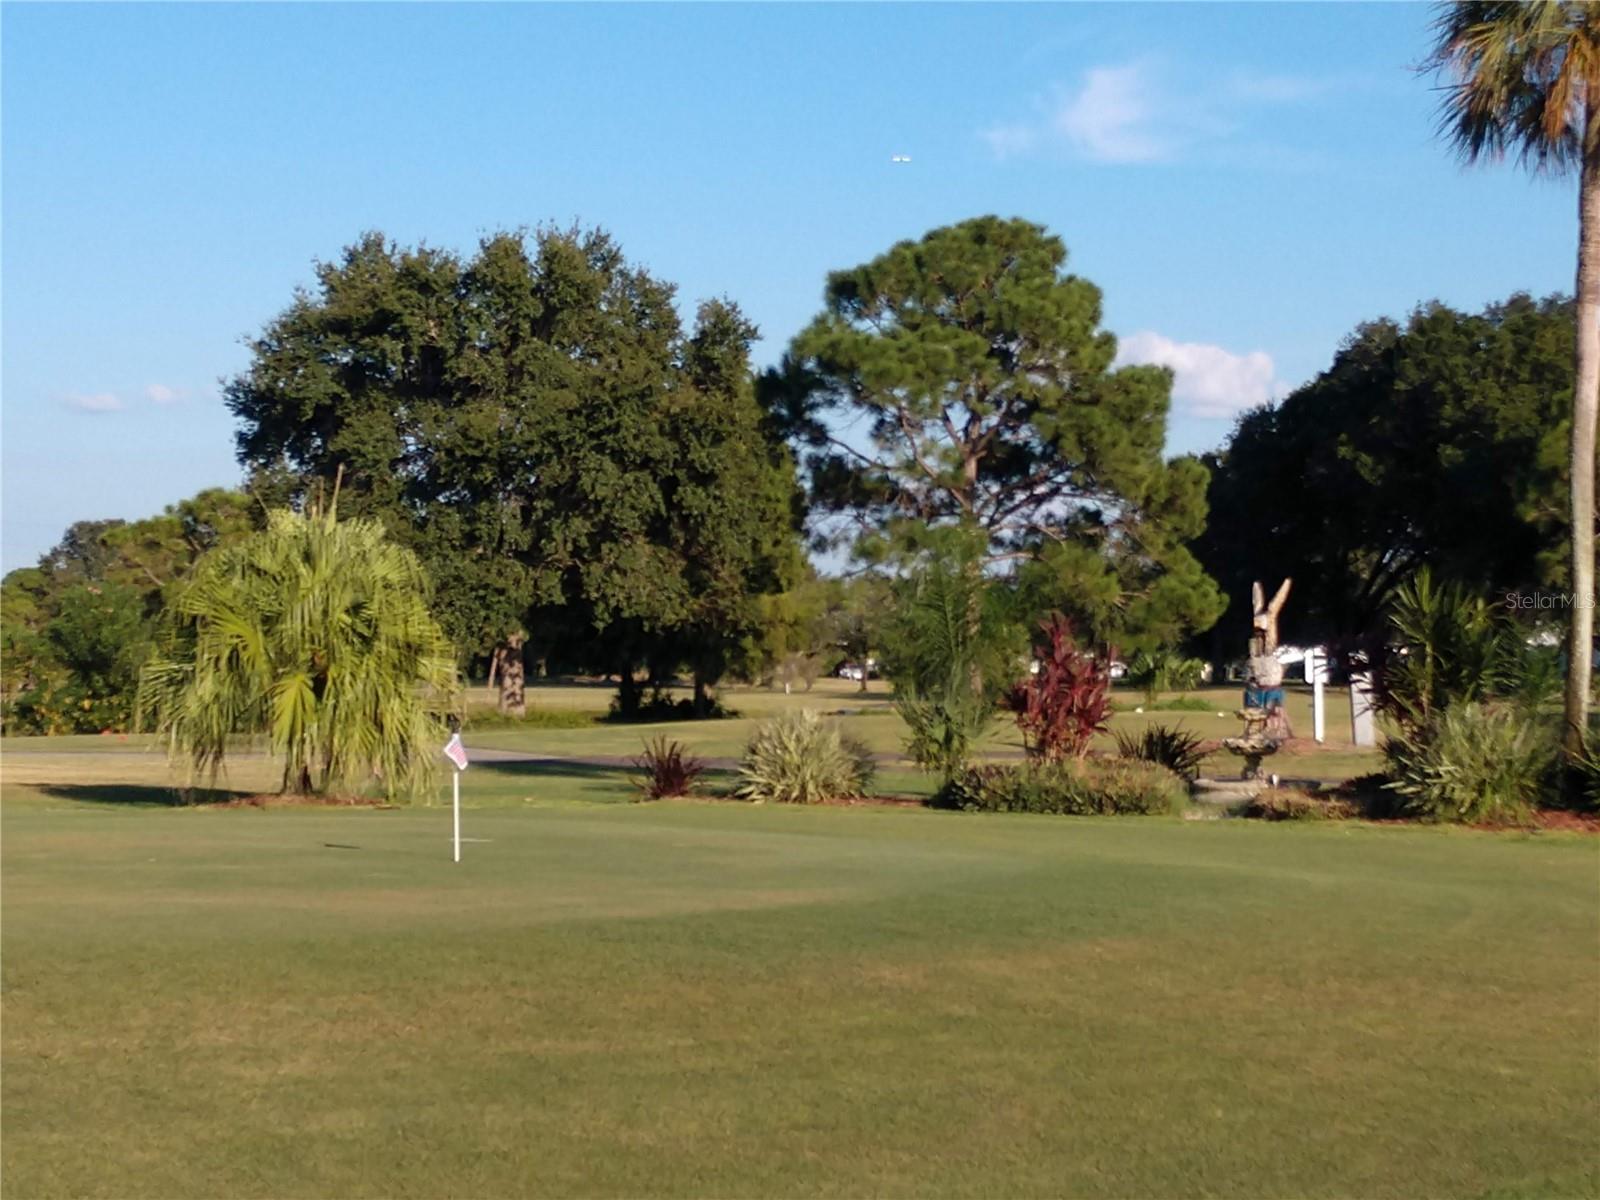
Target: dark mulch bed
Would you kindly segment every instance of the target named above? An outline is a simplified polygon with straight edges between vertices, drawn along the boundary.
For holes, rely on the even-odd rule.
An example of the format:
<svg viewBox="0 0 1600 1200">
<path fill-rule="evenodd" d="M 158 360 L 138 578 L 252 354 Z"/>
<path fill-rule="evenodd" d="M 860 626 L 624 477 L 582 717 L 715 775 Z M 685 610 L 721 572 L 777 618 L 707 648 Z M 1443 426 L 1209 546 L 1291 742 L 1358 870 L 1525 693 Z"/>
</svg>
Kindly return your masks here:
<svg viewBox="0 0 1600 1200">
<path fill-rule="evenodd" d="M 196 807 L 221 808 L 341 807 L 346 808 L 359 807 L 385 809 L 396 807 L 378 798 L 349 795 L 295 795 L 262 793 L 202 804 Z"/>
<path fill-rule="evenodd" d="M 889 795 L 874 795 L 863 797 L 844 797 L 821 801 L 820 805 L 850 807 L 924 807 L 926 802 L 921 797 Z"/>
<path fill-rule="evenodd" d="M 1600 814 L 1589 814 L 1560 810 L 1539 810 L 1534 815 L 1534 822 L 1537 828 L 1548 830 L 1600 834 Z"/>
<path fill-rule="evenodd" d="M 926 801 L 923 797 L 896 795 L 876 795 L 857 797 L 837 797 L 817 801 L 807 805 L 786 805 L 781 802 L 769 801 L 754 801 L 725 792 L 711 791 L 684 796 L 666 797 L 662 799 L 722 802 L 738 805 L 771 804 L 780 807 L 863 807 L 890 808 L 925 807 Z"/>
</svg>

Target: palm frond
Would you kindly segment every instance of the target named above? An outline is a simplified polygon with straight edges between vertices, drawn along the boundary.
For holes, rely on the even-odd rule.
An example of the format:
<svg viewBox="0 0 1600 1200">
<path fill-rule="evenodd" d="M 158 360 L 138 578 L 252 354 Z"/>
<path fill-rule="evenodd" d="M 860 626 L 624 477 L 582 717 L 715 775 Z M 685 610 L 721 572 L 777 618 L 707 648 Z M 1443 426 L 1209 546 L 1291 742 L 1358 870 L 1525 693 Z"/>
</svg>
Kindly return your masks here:
<svg viewBox="0 0 1600 1200">
<path fill-rule="evenodd" d="M 1526 4 L 1502 0 L 1464 0 L 1441 5 L 1433 24 L 1436 44 L 1421 69 L 1441 78 L 1440 132 L 1467 161 L 1515 155 L 1522 164 L 1550 174 L 1570 170 L 1584 152 L 1583 138 L 1600 136 L 1586 119 L 1586 100 L 1600 96 L 1600 6 L 1569 0 L 1535 0 Z"/>
<path fill-rule="evenodd" d="M 190 761 L 191 773 L 214 775 L 223 763 L 231 736 L 258 732 L 284 761 L 285 788 L 309 786 L 319 790 L 357 786 L 376 776 L 390 798 L 415 794 L 430 781 L 456 689 L 454 655 L 428 610 L 429 582 L 416 556 L 388 541 L 380 525 L 363 521 L 337 522 L 328 514 L 272 513 L 265 531 L 204 558 L 170 608 L 164 653 L 147 667 L 141 680 L 140 713 L 167 741 L 170 755 Z"/>
</svg>

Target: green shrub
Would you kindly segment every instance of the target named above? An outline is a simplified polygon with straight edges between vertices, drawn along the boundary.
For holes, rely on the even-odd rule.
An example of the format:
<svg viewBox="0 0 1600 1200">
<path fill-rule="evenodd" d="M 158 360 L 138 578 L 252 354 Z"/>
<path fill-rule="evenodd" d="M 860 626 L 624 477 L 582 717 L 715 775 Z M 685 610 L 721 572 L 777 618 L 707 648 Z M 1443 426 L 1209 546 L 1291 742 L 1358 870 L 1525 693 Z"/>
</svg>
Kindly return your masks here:
<svg viewBox="0 0 1600 1200">
<path fill-rule="evenodd" d="M 1525 711 L 1535 710 L 1558 690 L 1560 678 L 1551 655 L 1527 646 L 1526 633 L 1508 614 L 1506 608 L 1455 583 L 1438 583 L 1425 567 L 1398 588 L 1388 612 L 1390 642 L 1376 675 L 1378 706 L 1409 735 L 1420 731 L 1441 713 L 1458 704 L 1516 700 Z"/>
<path fill-rule="evenodd" d="M 675 699 L 669 692 L 659 687 L 652 690 L 648 697 L 641 699 L 633 713 L 622 712 L 620 696 L 613 697 L 604 721 L 619 724 L 661 723 L 670 721 L 735 718 L 738 713 L 722 705 L 720 701 L 713 699 L 702 709 L 697 709 L 695 702 L 687 697 Z"/>
<path fill-rule="evenodd" d="M 1357 813 L 1352 804 L 1336 796 L 1315 796 L 1295 789 L 1274 788 L 1264 790 L 1251 798 L 1242 811 L 1242 815 L 1249 818 L 1273 821 L 1302 820 L 1331 820 L 1348 819 Z"/>
<path fill-rule="evenodd" d="M 1519 823 L 1527 819 L 1549 777 L 1554 763 L 1554 742 L 1545 729 L 1512 709 L 1471 702 L 1456 704 L 1432 714 L 1426 721 L 1388 741 L 1385 747 L 1390 790 L 1401 797 L 1404 814 L 1423 820 L 1475 823 Z"/>
<path fill-rule="evenodd" d="M 736 794 L 747 799 L 801 804 L 862 795 L 868 790 L 876 767 L 871 753 L 860 740 L 842 734 L 836 725 L 823 721 L 814 710 L 802 710 L 765 721 L 753 732 L 741 764 Z"/>
<path fill-rule="evenodd" d="M 1205 660 L 1185 657 L 1169 647 L 1138 653 L 1128 665 L 1128 678 L 1131 683 L 1141 686 L 1145 694 L 1147 707 L 1154 704 L 1161 691 L 1186 691 L 1198 686 L 1202 679 L 1206 665 Z"/>
<path fill-rule="evenodd" d="M 54 735 L 129 731 L 133 722 L 133 693 L 118 689 L 98 693 L 93 682 L 74 677 L 66 677 L 27 691 L 7 704 L 0 725 L 8 735 Z"/>
<path fill-rule="evenodd" d="M 1141 705 L 1145 712 L 1198 712 L 1209 713 L 1217 711 L 1216 703 L 1201 697 L 1189 696 L 1180 696 Z"/>
<path fill-rule="evenodd" d="M 1142 814 L 1169 814 L 1181 809 L 1188 795 L 1184 781 L 1170 770 L 1151 763 L 1117 759 L 1090 759 L 1081 761 L 1032 762 L 1019 766 L 986 766 L 970 768 L 958 775 L 929 802 L 934 806 L 968 811 L 1045 813 L 1075 815 Z"/>
<path fill-rule="evenodd" d="M 863 795 L 869 792 L 877 771 L 877 763 L 875 754 L 861 738 L 840 729 L 839 734 L 840 745 L 851 761 L 856 781 L 856 791 L 850 794 Z"/>
<path fill-rule="evenodd" d="M 55 734 L 125 732 L 132 728 L 140 668 L 151 651 L 151 634 L 142 594 L 126 584 L 104 581 L 72 585 L 54 599 L 55 613 L 36 634 L 10 625 L 5 630 L 6 678 L 16 689 L 3 710 L 3 729 L 8 734 Z"/>
<path fill-rule="evenodd" d="M 1336 796 L 1356 817 L 1375 820 L 1400 819 L 1406 817 L 1405 798 L 1390 789 L 1390 777 L 1382 772 L 1373 772 L 1345 780 L 1334 789 Z"/>
<path fill-rule="evenodd" d="M 1116 736 L 1119 756 L 1124 759 L 1144 761 L 1163 766 L 1186 779 L 1194 779 L 1206 754 L 1204 739 L 1180 727 L 1156 723 L 1148 726 L 1137 736 L 1118 732 Z"/>
<path fill-rule="evenodd" d="M 969 527 L 943 529 L 933 536 L 915 566 L 895 588 L 896 605 L 882 626 L 881 641 L 887 672 L 894 685 L 896 710 L 907 725 L 906 753 L 922 768 L 948 780 L 968 763 L 975 747 L 992 723 L 996 705 L 1011 681 L 1020 648 L 1020 631 L 1012 620 L 1009 592 L 984 572 L 986 539 Z"/>
<path fill-rule="evenodd" d="M 909 696 L 895 700 L 895 709 L 906 725 L 905 747 L 907 756 L 924 770 L 948 779 L 961 770 L 972 756 L 975 747 L 993 723 L 993 709 L 987 697 L 959 683 L 953 683 L 946 695 L 933 699 L 920 699 Z"/>
<path fill-rule="evenodd" d="M 1583 811 L 1600 812 L 1600 738 L 1591 730 L 1584 743 L 1582 751 L 1568 768 L 1576 777 L 1577 786 L 1571 793 L 1577 806 Z"/>
</svg>

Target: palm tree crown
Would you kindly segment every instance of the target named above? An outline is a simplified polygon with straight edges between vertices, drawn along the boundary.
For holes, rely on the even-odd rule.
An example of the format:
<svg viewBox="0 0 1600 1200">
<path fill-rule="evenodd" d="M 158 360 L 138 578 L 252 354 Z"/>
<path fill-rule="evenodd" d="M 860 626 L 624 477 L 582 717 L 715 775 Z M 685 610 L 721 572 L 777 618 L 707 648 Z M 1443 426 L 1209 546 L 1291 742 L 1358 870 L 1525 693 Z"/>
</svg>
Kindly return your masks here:
<svg viewBox="0 0 1600 1200">
<path fill-rule="evenodd" d="M 1549 0 L 1520 3 L 1504 0 L 1473 0 L 1443 6 L 1434 24 L 1437 44 L 1425 67 L 1447 77 L 1441 123 L 1444 134 L 1467 159 L 1498 158 L 1512 152 L 1525 166 L 1562 174 L 1600 149 L 1600 123 L 1586 120 L 1589 105 L 1600 102 L 1600 4 Z"/>
<path fill-rule="evenodd" d="M 139 706 L 168 741 L 170 754 L 215 777 L 233 734 L 265 734 L 271 751 L 284 759 L 283 790 L 305 793 L 363 784 L 375 775 L 390 798 L 419 791 L 431 776 L 456 685 L 453 652 L 427 608 L 429 581 L 415 555 L 387 540 L 381 526 L 369 521 L 336 522 L 333 514 L 273 512 L 264 531 L 203 558 L 169 611 L 165 653 L 144 670 Z"/>
</svg>

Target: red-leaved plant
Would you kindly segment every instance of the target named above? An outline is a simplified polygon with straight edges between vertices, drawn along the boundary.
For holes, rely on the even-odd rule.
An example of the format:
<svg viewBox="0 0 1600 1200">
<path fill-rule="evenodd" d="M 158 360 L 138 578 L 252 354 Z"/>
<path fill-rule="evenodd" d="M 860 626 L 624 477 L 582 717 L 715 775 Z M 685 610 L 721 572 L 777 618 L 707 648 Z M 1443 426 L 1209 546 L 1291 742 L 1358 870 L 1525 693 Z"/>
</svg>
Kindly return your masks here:
<svg viewBox="0 0 1600 1200">
<path fill-rule="evenodd" d="M 706 769 L 706 763 L 689 754 L 681 742 L 662 736 L 645 743 L 643 753 L 633 760 L 635 767 L 644 774 L 636 783 L 643 798 L 651 800 L 688 795 Z"/>
<path fill-rule="evenodd" d="M 1095 734 L 1105 729 L 1110 712 L 1110 678 L 1108 662 L 1077 648 L 1071 622 L 1059 612 L 1038 624 L 1042 639 L 1034 650 L 1040 666 L 1031 677 L 1015 685 L 1007 695 L 1007 704 L 1014 714 L 1030 758 L 1046 761 L 1085 757 Z"/>
</svg>

